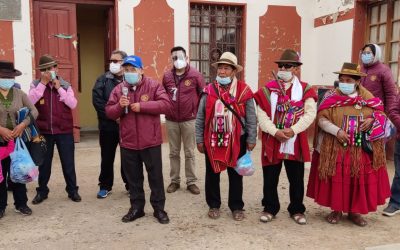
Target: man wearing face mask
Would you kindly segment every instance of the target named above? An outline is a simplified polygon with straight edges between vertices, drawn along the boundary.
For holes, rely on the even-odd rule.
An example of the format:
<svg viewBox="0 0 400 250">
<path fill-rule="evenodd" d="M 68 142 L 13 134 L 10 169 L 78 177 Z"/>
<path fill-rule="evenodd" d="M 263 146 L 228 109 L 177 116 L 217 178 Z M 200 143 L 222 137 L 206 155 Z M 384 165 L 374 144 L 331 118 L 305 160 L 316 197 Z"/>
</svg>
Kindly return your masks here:
<svg viewBox="0 0 400 250">
<path fill-rule="evenodd" d="M 294 50 L 286 49 L 282 54 L 280 59 L 276 61 L 278 68 L 277 81 L 272 81 L 268 83 L 255 94 L 255 99 L 258 105 L 258 119 L 260 127 L 262 131 L 262 159 L 264 183 L 262 204 L 265 208 L 260 217 L 260 222 L 270 222 L 280 210 L 280 206 L 277 189 L 279 178 L 282 166 L 282 162 L 284 162 L 287 175 L 290 185 L 289 189 L 290 201 L 288 208 L 290 215 L 295 222 L 302 225 L 306 224 L 305 207 L 303 203 L 304 193 L 304 162 L 310 161 L 310 154 L 306 129 L 312 124 L 316 116 L 316 105 L 317 95 L 310 85 L 304 82 L 301 82 L 295 74 L 302 64 L 298 55 Z"/>
<path fill-rule="evenodd" d="M 61 78 L 58 74 L 58 70 L 57 63 L 51 55 L 42 55 L 39 60 L 39 64 L 38 68 L 41 73 L 41 78 L 33 81 L 30 88 L 28 97 L 35 105 L 39 113 L 39 115 L 36 121 L 41 134 L 45 137 L 47 145 L 47 150 L 44 162 L 39 168 L 39 179 L 36 197 L 32 200 L 32 204 L 39 204 L 48 198 L 49 189 L 47 185 L 50 179 L 53 155 L 55 145 L 57 145 L 64 177 L 66 184 L 66 190 L 70 199 L 75 202 L 80 202 L 81 198 L 78 192 L 78 188 L 76 178 L 74 154 L 75 148 L 73 134 L 73 124 L 72 109 L 76 108 L 77 102 L 73 90 L 70 84 Z"/>
<path fill-rule="evenodd" d="M 228 205 L 232 213 L 233 220 L 241 221 L 245 218 L 243 210 L 244 204 L 242 197 L 243 191 L 243 176 L 239 175 L 234 169 L 237 161 L 247 150 L 251 151 L 256 146 L 257 124 L 252 90 L 245 82 L 241 81 L 236 78 L 236 73 L 241 71 L 243 67 L 237 63 L 237 58 L 232 52 L 224 52 L 218 61 L 212 64 L 217 70 L 217 76 L 215 81 L 207 85 L 204 89 L 200 101 L 195 125 L 196 131 L 196 141 L 199 152 L 204 153 L 206 162 L 206 172 L 205 183 L 206 201 L 209 207 L 208 216 L 212 219 L 218 219 L 220 215 L 221 198 L 220 193 L 220 172 L 227 170 L 229 181 L 229 190 Z"/>
<path fill-rule="evenodd" d="M 117 121 L 107 118 L 105 111 L 105 107 L 111 93 L 115 86 L 116 86 L 123 81 L 123 71 L 122 64 L 127 55 L 124 51 L 117 50 L 112 52 L 110 58 L 109 71 L 102 75 L 97 79 L 92 92 L 92 103 L 96 110 L 99 123 L 99 140 L 101 152 L 101 168 L 99 178 L 99 185 L 100 189 L 97 195 L 97 199 L 106 198 L 111 191 L 113 186 L 114 174 L 114 162 L 116 150 L 119 142 L 119 126 Z M 123 171 L 121 166 L 121 175 L 124 182 L 126 190 L 128 190 L 128 185 Z"/>
<path fill-rule="evenodd" d="M 163 86 L 150 78 L 144 76 L 143 71 L 143 66 L 141 58 L 137 56 L 127 56 L 122 66 L 124 67 L 124 81 L 115 87 L 111 94 L 108 102 L 106 106 L 106 113 L 109 118 L 115 120 L 120 119 L 120 137 L 121 163 L 129 186 L 131 207 L 128 212 L 122 219 L 123 222 L 130 222 L 144 216 L 145 196 L 143 185 L 144 178 L 143 173 L 143 162 L 147 171 L 149 184 L 151 191 L 150 202 L 154 210 L 153 216 L 162 224 L 166 224 L 170 222 L 167 214 L 164 210 L 165 202 L 165 196 L 162 169 L 161 147 L 162 141 L 161 131 L 160 114 L 170 114 L 171 110 L 171 102 Z"/>
<path fill-rule="evenodd" d="M 163 79 L 163 84 L 172 101 L 173 109 L 173 113 L 166 117 L 166 123 L 170 152 L 170 171 L 171 183 L 167 189 L 167 193 L 172 193 L 180 188 L 180 157 L 181 145 L 183 141 L 185 157 L 185 170 L 187 190 L 194 194 L 199 194 L 200 191 L 196 184 L 197 178 L 195 174 L 195 156 L 194 152 L 195 144 L 195 121 L 199 96 L 205 84 L 203 76 L 193 67 L 188 64 L 188 58 L 185 49 L 179 46 L 171 49 L 171 57 L 173 64 L 173 68 L 165 73 Z"/>
</svg>

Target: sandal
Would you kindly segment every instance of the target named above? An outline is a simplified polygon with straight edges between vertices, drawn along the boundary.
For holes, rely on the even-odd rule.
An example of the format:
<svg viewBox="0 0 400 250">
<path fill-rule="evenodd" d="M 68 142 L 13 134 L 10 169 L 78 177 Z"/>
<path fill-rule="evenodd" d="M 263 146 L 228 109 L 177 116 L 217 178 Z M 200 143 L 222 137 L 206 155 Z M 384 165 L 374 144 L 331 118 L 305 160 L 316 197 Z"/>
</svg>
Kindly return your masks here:
<svg viewBox="0 0 400 250">
<path fill-rule="evenodd" d="M 354 224 L 358 226 L 363 227 L 369 224 L 367 222 L 360 214 L 354 213 L 349 213 L 348 215 L 348 219 L 354 223 Z"/>
<path fill-rule="evenodd" d="M 219 208 L 210 208 L 208 212 L 208 214 L 209 218 L 214 219 L 218 219 L 220 217 L 220 213 Z"/>
<path fill-rule="evenodd" d="M 294 221 L 298 224 L 300 225 L 304 225 L 308 223 L 307 222 L 305 215 L 301 213 L 296 213 L 298 214 L 295 214 L 291 216 Z"/>
<path fill-rule="evenodd" d="M 260 221 L 265 223 L 269 222 L 273 221 L 272 220 L 275 216 L 265 211 L 264 210 L 261 214 L 260 219 Z"/>
<path fill-rule="evenodd" d="M 244 218 L 245 217 L 244 214 L 243 210 L 234 210 L 232 213 L 233 219 L 236 221 L 242 221 Z"/>
<path fill-rule="evenodd" d="M 342 212 L 338 211 L 332 211 L 326 218 L 327 222 L 331 224 L 339 224 L 337 223 L 341 220 L 342 216 Z"/>
</svg>

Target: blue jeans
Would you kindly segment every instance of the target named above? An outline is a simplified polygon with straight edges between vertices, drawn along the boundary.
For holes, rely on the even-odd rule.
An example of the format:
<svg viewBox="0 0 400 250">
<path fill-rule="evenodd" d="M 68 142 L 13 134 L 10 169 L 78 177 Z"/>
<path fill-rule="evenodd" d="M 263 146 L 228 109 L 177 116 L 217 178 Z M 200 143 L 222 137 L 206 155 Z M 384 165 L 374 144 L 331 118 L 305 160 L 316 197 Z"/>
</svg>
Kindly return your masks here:
<svg viewBox="0 0 400 250">
<path fill-rule="evenodd" d="M 394 156 L 395 172 L 391 188 L 391 197 L 389 203 L 391 205 L 395 207 L 396 208 L 400 209 L 400 140 L 397 140 L 395 146 Z"/>
<path fill-rule="evenodd" d="M 47 144 L 47 151 L 43 165 L 39 166 L 39 181 L 38 179 L 39 186 L 37 189 L 37 193 L 47 196 L 49 192 L 48 186 L 47 186 L 50 178 L 54 151 L 54 147 L 56 144 L 60 158 L 63 173 L 66 184 L 66 190 L 69 195 L 71 195 L 77 191 L 75 167 L 74 154 L 75 148 L 74 141 L 72 133 L 70 134 L 56 134 L 52 135 L 44 134 Z"/>
</svg>

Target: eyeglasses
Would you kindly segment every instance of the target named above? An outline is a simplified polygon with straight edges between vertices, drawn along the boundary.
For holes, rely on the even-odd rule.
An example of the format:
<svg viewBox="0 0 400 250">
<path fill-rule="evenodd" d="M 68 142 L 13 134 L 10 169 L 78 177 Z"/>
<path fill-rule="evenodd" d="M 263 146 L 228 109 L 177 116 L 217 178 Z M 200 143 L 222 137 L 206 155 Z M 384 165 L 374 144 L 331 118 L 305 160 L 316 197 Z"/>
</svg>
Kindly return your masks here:
<svg viewBox="0 0 400 250">
<path fill-rule="evenodd" d="M 282 68 L 289 69 L 295 66 L 296 65 L 290 64 L 278 64 L 278 68 Z"/>
<path fill-rule="evenodd" d="M 116 63 L 124 61 L 122 60 L 116 60 L 110 59 L 109 62 L 112 63 Z"/>
</svg>

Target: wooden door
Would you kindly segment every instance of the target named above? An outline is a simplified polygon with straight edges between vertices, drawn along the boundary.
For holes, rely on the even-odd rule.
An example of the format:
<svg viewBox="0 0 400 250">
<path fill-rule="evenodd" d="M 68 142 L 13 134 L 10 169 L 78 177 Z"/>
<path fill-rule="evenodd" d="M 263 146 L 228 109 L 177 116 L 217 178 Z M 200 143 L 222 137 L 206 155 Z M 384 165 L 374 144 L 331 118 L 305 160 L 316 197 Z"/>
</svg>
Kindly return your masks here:
<svg viewBox="0 0 400 250">
<path fill-rule="evenodd" d="M 78 97 L 78 48 L 77 50 L 78 43 L 76 17 L 76 5 L 72 3 L 62 3 L 34 1 L 33 20 L 34 25 L 35 57 L 35 65 L 37 66 L 40 56 L 46 54 L 52 55 L 58 63 L 59 75 L 71 84 L 76 97 Z M 74 138 L 77 143 L 80 139 L 79 120 L 77 109 L 73 109 L 74 134 Z M 41 74 L 37 69 L 36 74 L 37 79 Z"/>
</svg>

